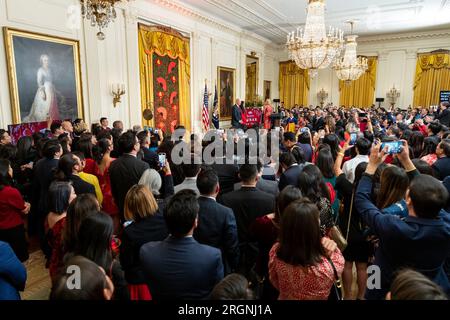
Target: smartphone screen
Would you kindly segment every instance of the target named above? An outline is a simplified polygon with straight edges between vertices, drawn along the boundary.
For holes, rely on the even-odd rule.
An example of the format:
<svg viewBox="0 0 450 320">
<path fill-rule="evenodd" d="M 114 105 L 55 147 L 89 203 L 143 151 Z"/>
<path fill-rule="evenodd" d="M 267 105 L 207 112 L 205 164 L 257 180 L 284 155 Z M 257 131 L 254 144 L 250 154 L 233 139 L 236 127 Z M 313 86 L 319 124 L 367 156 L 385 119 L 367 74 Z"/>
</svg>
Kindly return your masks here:
<svg viewBox="0 0 450 320">
<path fill-rule="evenodd" d="M 392 142 L 388 142 L 382 143 L 381 149 L 383 150 L 387 147 L 388 150 L 386 151 L 390 154 L 397 154 L 401 152 L 402 151 L 403 143 L 400 141 L 396 141 Z"/>
<path fill-rule="evenodd" d="M 350 143 L 348 144 L 353 145 L 355 145 L 357 141 L 358 135 L 357 133 L 350 133 Z"/>
<path fill-rule="evenodd" d="M 307 127 L 305 127 L 301 129 L 301 133 L 309 132 L 309 128 Z"/>
<path fill-rule="evenodd" d="M 166 159 L 166 154 L 164 153 L 160 153 L 159 155 L 158 153 L 159 160 L 159 164 L 162 169 L 165 165 Z"/>
</svg>

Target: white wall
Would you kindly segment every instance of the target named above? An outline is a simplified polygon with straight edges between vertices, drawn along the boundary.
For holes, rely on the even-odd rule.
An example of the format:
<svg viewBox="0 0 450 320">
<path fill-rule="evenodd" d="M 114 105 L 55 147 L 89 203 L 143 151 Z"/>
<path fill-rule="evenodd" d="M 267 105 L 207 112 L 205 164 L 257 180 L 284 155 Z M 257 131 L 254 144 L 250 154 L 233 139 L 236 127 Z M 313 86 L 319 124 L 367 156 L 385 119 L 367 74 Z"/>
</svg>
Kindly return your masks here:
<svg viewBox="0 0 450 320">
<path fill-rule="evenodd" d="M 394 85 L 402 93 L 396 105 L 405 108 L 413 104 L 413 87 L 417 58 L 418 53 L 428 52 L 439 49 L 450 49 L 450 30 L 437 31 L 383 36 L 377 36 L 362 38 L 358 39 L 358 54 L 370 56 L 378 56 L 378 61 L 375 97 L 386 98 L 386 94 Z M 324 88 L 329 94 L 328 102 L 339 103 L 339 82 L 334 71 L 330 69 L 320 70 L 318 77 L 311 81 L 311 85 L 309 99 L 309 104 L 318 105 L 317 92 Z"/>
<path fill-rule="evenodd" d="M 118 18 L 105 30 L 106 40 L 100 42 L 96 37 L 97 29 L 90 27 L 89 23 L 83 21 L 79 29 L 72 29 L 67 26 L 69 7 L 78 4 L 79 0 L 0 0 L 0 27 L 9 27 L 79 40 L 80 44 L 81 65 L 85 119 L 89 122 L 98 121 L 101 116 L 107 116 L 111 120 L 121 119 L 127 127 L 141 123 L 141 109 L 139 79 L 138 34 L 138 23 L 150 24 L 160 24 L 173 27 L 191 38 L 191 93 L 192 127 L 200 131 L 201 126 L 201 109 L 205 78 L 212 93 L 217 75 L 217 66 L 236 68 L 236 97 L 245 97 L 245 56 L 254 50 L 260 60 L 258 91 L 262 95 L 264 80 L 272 81 L 272 98 L 278 98 L 278 66 L 280 52 L 270 42 L 230 26 L 225 22 L 208 17 L 201 12 L 179 7 L 165 7 L 163 2 L 159 3 L 148 0 L 136 0 L 123 10 L 118 10 Z M 12 122 L 11 109 L 4 43 L 1 37 L 0 44 L 0 127 L 5 127 Z M 114 109 L 109 87 L 113 83 L 125 83 L 127 93 L 122 98 L 122 102 Z"/>
</svg>

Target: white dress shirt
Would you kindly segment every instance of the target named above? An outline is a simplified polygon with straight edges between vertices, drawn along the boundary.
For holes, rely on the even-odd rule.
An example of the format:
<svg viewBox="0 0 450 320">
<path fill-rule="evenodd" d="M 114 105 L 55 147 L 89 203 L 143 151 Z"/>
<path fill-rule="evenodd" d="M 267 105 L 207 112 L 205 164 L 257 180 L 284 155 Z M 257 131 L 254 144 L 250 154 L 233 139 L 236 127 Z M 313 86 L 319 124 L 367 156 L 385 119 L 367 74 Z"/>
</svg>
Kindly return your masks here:
<svg viewBox="0 0 450 320">
<path fill-rule="evenodd" d="M 355 172 L 356 168 L 360 163 L 365 162 L 369 162 L 369 156 L 365 155 L 359 155 L 354 158 L 344 163 L 343 170 L 342 170 L 348 180 L 352 183 L 354 182 L 355 176 Z"/>
</svg>

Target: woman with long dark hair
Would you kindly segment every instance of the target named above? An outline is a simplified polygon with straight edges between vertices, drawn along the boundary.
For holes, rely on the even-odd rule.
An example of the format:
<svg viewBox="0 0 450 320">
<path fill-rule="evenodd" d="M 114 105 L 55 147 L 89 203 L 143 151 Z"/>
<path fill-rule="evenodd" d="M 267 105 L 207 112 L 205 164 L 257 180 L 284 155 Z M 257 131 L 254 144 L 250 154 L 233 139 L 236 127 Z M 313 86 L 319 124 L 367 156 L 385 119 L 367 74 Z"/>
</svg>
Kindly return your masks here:
<svg viewBox="0 0 450 320">
<path fill-rule="evenodd" d="M 93 153 L 93 148 L 97 143 L 96 137 L 92 133 L 86 132 L 82 133 L 78 141 L 76 151 L 80 151 L 84 153 L 86 161 L 86 165 L 84 169 L 84 172 L 91 174 L 93 174 L 94 168 L 94 162 L 95 164 Z"/>
<path fill-rule="evenodd" d="M 423 151 L 424 143 L 424 135 L 419 131 L 413 131 L 408 140 L 408 144 L 411 148 L 412 153 L 411 154 L 411 158 L 413 159 L 419 159 Z"/>
<path fill-rule="evenodd" d="M 278 300 L 326 300 L 335 281 L 335 268 L 339 276 L 343 272 L 344 258 L 334 242 L 322 236 L 319 213 L 316 205 L 309 200 L 305 199 L 293 202 L 286 208 L 282 216 L 279 240 L 272 248 L 269 255 L 269 275 L 271 283 L 279 292 Z"/>
<path fill-rule="evenodd" d="M 409 186 L 409 180 L 408 176 L 404 170 L 395 166 L 389 166 L 381 173 L 380 189 L 377 198 L 377 207 L 382 210 L 383 213 L 395 215 L 403 218 L 408 216 L 408 211 L 405 199 L 406 193 Z"/>
<path fill-rule="evenodd" d="M 114 227 L 113 222 L 110 216 L 102 212 L 88 215 L 81 224 L 79 231 L 79 239 L 76 247 L 73 253 L 75 255 L 80 255 L 91 260 L 104 269 L 106 273 L 112 280 L 115 288 L 114 299 L 119 300 L 129 300 L 129 294 L 123 271 L 119 262 L 113 255 L 112 248 Z"/>
<path fill-rule="evenodd" d="M 254 239 L 258 242 L 259 252 L 256 263 L 256 271 L 260 278 L 260 279 L 264 279 L 264 284 L 263 293 L 261 298 L 265 300 L 272 300 L 276 299 L 278 292 L 273 288 L 268 280 L 268 268 L 269 254 L 270 250 L 278 238 L 280 224 L 284 210 L 291 203 L 302 198 L 302 192 L 296 187 L 289 185 L 283 189 L 276 199 L 275 212 L 256 219 L 251 226 L 250 233 Z"/>
<path fill-rule="evenodd" d="M 436 151 L 439 141 L 436 139 L 432 137 L 428 137 L 424 139 L 423 151 L 421 155 L 420 154 L 420 159 L 426 162 L 431 166 L 436 162 L 438 158 L 437 159 Z"/>
<path fill-rule="evenodd" d="M 25 200 L 31 200 L 32 183 L 33 175 L 33 165 L 37 162 L 38 158 L 38 153 L 34 146 L 34 141 L 32 137 L 28 136 L 24 136 L 18 139 L 17 145 L 16 166 L 21 169 L 16 172 L 15 179 Z"/>
<path fill-rule="evenodd" d="M 336 180 L 334 169 L 334 161 L 329 145 L 325 144 L 320 145 L 316 160 L 316 164 L 323 176 L 324 180 L 327 185 L 329 189 L 330 195 L 334 193 L 334 199 L 330 199 L 332 202 L 333 216 L 336 221 L 338 216 L 339 210 L 340 202 L 335 192 Z"/>
<path fill-rule="evenodd" d="M 27 260 L 29 256 L 28 251 L 28 246 L 25 235 L 24 218 L 30 211 L 30 204 L 24 201 L 19 191 L 12 186 L 13 171 L 10 165 L 10 160 L 0 159 L 0 240 L 8 243 L 11 247 L 20 261 L 23 262 Z"/>
<path fill-rule="evenodd" d="M 97 142 L 97 144 L 93 149 L 93 154 L 95 162 L 93 169 L 93 173 L 98 179 L 99 183 L 103 196 L 102 211 L 108 214 L 113 218 L 115 226 L 115 230 L 117 230 L 119 223 L 119 210 L 116 204 L 112 195 L 111 186 L 110 176 L 109 171 L 110 166 L 116 159 L 111 157 L 111 153 L 114 149 L 114 145 L 112 141 L 108 139 L 102 139 Z"/>
<path fill-rule="evenodd" d="M 337 135 L 333 133 L 334 134 L 329 134 L 325 136 L 322 142 L 324 144 L 328 145 L 330 148 L 331 153 L 333 157 L 334 162 L 336 158 L 339 151 L 339 147 L 340 141 Z"/>
<path fill-rule="evenodd" d="M 334 225 L 334 221 L 333 212 L 330 200 L 331 200 L 330 191 L 324 180 L 319 168 L 314 165 L 309 165 L 304 168 L 299 177 L 299 188 L 304 196 L 317 205 L 320 213 L 320 223 L 323 236 L 327 234 Z"/>
</svg>

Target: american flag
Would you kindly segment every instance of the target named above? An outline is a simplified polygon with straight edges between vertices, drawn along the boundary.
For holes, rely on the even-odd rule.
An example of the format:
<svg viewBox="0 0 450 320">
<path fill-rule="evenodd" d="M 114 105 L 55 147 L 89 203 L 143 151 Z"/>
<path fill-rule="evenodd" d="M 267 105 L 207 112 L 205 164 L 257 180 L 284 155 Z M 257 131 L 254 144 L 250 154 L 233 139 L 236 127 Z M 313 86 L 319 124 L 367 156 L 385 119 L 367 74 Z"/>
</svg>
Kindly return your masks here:
<svg viewBox="0 0 450 320">
<path fill-rule="evenodd" d="M 202 116 L 203 124 L 205 131 L 208 131 L 209 129 L 209 111 L 208 107 L 209 101 L 209 97 L 207 89 L 207 85 L 205 84 L 204 98 L 203 105 L 203 109 Z"/>
</svg>

